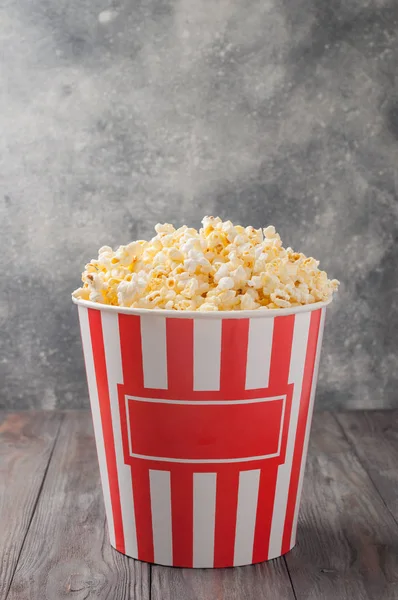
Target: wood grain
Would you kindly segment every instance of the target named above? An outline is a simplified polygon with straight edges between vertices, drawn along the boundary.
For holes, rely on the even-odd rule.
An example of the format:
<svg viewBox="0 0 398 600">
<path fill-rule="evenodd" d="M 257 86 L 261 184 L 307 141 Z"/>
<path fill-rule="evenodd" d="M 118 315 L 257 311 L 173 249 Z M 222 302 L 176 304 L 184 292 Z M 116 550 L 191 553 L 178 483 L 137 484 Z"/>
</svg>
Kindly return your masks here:
<svg viewBox="0 0 398 600">
<path fill-rule="evenodd" d="M 24 540 L 30 524 L 35 506 L 46 471 L 59 427 L 61 418 L 59 414 L 54 412 L 23 412 L 19 413 L 1 413 L 0 420 L 0 600 L 5 600 L 13 576 Z"/>
<path fill-rule="evenodd" d="M 151 598 L 155 600 L 262 600 L 295 600 L 283 557 L 269 562 L 251 566 L 239 567 L 228 569 L 203 570 L 193 569 L 175 569 L 157 566 L 152 567 L 152 575 Z"/>
<path fill-rule="evenodd" d="M 314 417 L 296 548 L 283 558 L 254 566 L 216 570 L 173 569 L 136 562 L 114 551 L 109 545 L 90 413 L 76 411 L 65 414 L 57 437 L 61 414 L 48 412 L 0 415 L 0 600 L 63 600 L 67 599 L 148 600 L 152 596 L 154 600 L 324 600 L 396 600 L 398 596 L 398 527 L 393 516 L 397 517 L 398 497 L 398 433 L 397 412 L 344 413 L 340 415 L 318 414 Z"/>
<path fill-rule="evenodd" d="M 392 516 L 385 506 L 334 417 L 329 414 L 317 414 L 314 419 L 310 444 L 310 450 L 303 490 L 303 498 L 299 521 L 298 540 L 296 548 L 285 556 L 296 595 L 298 600 L 393 600 L 398 598 L 398 528 Z"/>
<path fill-rule="evenodd" d="M 395 519 L 398 523 L 398 411 L 371 411 L 367 412 L 355 412 L 343 413 L 335 415 L 354 448 L 359 458 Z"/>
<path fill-rule="evenodd" d="M 98 600 L 145 600 L 149 598 L 150 567 L 128 558 L 112 549 L 109 543 L 105 522 L 104 508 L 90 413 L 76 411 L 67 414 L 62 424 L 42 492 L 24 545 L 7 600 L 61 600 L 71 598 L 78 600 L 90 598 Z"/>
</svg>

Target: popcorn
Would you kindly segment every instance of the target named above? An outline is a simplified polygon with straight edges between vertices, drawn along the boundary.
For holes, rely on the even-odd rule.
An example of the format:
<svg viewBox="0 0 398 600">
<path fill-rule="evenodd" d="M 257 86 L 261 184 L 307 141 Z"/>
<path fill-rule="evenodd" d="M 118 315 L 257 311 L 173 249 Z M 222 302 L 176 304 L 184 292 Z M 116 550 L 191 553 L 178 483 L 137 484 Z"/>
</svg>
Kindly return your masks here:
<svg viewBox="0 0 398 600">
<path fill-rule="evenodd" d="M 233 288 L 234 288 L 235 284 L 234 277 L 230 277 L 226 276 L 228 277 L 223 277 L 219 280 L 218 285 L 218 289 L 223 290 L 229 290 Z"/>
<path fill-rule="evenodd" d="M 286 308 L 329 300 L 338 287 L 339 281 L 328 279 L 327 274 L 319 269 L 319 262 L 313 258 L 283 247 L 280 237 L 272 225 L 264 229 L 236 226 L 230 221 L 223 222 L 219 217 L 205 217 L 202 222 L 203 227 L 198 231 L 185 225 L 177 229 L 171 224 L 159 224 L 155 226 L 156 235 L 149 241 L 139 240 L 120 247 L 114 252 L 110 246 L 101 247 L 96 258 L 86 265 L 82 277 L 83 286 L 72 293 L 75 298 L 111 305 L 136 308 L 197 311 L 262 310 Z"/>
<path fill-rule="evenodd" d="M 255 302 L 251 295 L 247 293 L 244 293 L 240 298 L 240 308 L 243 310 L 252 310 L 259 307 L 259 303 Z"/>
</svg>

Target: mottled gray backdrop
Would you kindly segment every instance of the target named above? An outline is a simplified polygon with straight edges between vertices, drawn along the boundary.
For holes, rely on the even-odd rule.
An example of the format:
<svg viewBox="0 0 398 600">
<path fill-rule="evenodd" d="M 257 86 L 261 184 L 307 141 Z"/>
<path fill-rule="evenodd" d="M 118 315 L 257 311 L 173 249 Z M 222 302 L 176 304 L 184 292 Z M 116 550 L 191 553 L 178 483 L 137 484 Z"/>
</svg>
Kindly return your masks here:
<svg viewBox="0 0 398 600">
<path fill-rule="evenodd" d="M 398 87 L 398 3 L 394 0 L 133 0 L 7 0 L 0 5 L 0 177 L 1 303 L 0 405 L 7 407 L 80 407 L 88 404 L 76 309 L 70 301 L 70 292 L 79 285 L 80 270 L 102 244 L 116 245 L 150 235 L 157 221 L 197 225 L 205 213 L 256 226 L 276 225 L 285 243 L 320 258 L 327 272 L 343 282 L 338 298 L 329 312 L 318 394 L 318 407 L 385 407 L 397 405 L 398 361 L 397 277 Z"/>
</svg>

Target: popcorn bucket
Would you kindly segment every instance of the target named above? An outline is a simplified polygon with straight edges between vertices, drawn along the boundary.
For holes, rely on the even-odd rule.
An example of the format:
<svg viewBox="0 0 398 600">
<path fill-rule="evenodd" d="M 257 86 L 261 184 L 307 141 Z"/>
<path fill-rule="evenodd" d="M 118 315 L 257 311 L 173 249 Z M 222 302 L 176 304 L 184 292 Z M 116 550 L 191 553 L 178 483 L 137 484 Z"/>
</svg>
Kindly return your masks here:
<svg viewBox="0 0 398 600">
<path fill-rule="evenodd" d="M 282 310 L 218 312 L 209 313 L 125 309 L 74 299 L 78 305 L 81 330 L 100 471 L 111 544 L 119 552 L 140 560 L 169 566 L 190 567 L 226 567 L 256 563 L 277 557 L 289 551 L 295 545 L 298 513 L 313 407 L 326 304 L 322 303 Z"/>
</svg>

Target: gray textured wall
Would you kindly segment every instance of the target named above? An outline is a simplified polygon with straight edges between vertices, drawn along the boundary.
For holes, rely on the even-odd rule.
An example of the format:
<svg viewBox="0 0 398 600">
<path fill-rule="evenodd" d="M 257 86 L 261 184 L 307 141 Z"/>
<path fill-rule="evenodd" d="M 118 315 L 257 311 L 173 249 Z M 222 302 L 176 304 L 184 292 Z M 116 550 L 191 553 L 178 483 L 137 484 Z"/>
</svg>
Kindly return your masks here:
<svg viewBox="0 0 398 600">
<path fill-rule="evenodd" d="M 120 0 L 108 5 L 106 0 L 15 0 L 0 4 L 1 86 L 0 98 L 1 164 L 0 234 L 3 263 L 0 298 L 1 344 L 1 406 L 48 408 L 86 406 L 88 402 L 76 311 L 68 295 L 78 284 L 82 266 L 104 244 L 116 245 L 149 235 L 158 220 L 197 225 L 204 214 L 213 214 L 255 226 L 275 224 L 285 243 L 320 258 L 325 269 L 344 284 L 329 314 L 318 394 L 318 407 L 380 407 L 397 405 L 398 362 L 397 275 L 398 90 L 396 80 L 398 53 L 398 5 L 395 0 L 216 0 Z"/>
</svg>

